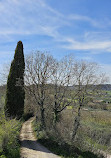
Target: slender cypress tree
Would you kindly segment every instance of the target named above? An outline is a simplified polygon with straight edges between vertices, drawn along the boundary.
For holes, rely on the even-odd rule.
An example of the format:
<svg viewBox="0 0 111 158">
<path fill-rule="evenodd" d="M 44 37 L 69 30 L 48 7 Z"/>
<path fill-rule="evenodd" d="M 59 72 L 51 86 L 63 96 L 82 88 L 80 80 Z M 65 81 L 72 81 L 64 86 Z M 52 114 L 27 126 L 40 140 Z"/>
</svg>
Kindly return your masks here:
<svg viewBox="0 0 111 158">
<path fill-rule="evenodd" d="M 15 116 L 18 120 L 23 114 L 24 110 L 24 101 L 25 97 L 24 84 L 24 76 L 25 64 L 24 60 L 23 45 L 21 41 L 20 40 L 17 44 L 17 46 L 15 50 L 15 53 L 14 58 L 11 64 L 10 70 L 7 82 L 6 98 L 5 105 L 5 113 L 6 117 L 15 118 Z"/>
</svg>

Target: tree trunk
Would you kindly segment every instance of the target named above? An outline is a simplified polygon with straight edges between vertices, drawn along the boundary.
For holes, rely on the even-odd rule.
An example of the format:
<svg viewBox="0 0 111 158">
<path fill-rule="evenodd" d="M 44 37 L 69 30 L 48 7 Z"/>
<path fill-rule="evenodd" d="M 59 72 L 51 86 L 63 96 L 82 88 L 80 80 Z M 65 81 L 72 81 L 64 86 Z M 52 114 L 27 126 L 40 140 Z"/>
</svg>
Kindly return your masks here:
<svg viewBox="0 0 111 158">
<path fill-rule="evenodd" d="M 41 110 L 41 128 L 44 129 L 46 128 L 45 121 L 45 109 L 43 108 L 39 109 Z"/>
<path fill-rule="evenodd" d="M 54 118 L 53 123 L 54 121 L 54 125 L 55 127 L 58 120 L 58 114 L 57 110 L 54 110 Z"/>
<path fill-rule="evenodd" d="M 80 114 L 81 106 L 83 105 L 80 105 L 78 109 L 78 114 L 75 119 L 74 123 L 74 127 L 72 137 L 72 141 L 76 140 L 75 139 L 75 137 L 77 133 L 78 127 L 79 129 L 80 121 L 80 116 L 81 112 Z"/>
</svg>

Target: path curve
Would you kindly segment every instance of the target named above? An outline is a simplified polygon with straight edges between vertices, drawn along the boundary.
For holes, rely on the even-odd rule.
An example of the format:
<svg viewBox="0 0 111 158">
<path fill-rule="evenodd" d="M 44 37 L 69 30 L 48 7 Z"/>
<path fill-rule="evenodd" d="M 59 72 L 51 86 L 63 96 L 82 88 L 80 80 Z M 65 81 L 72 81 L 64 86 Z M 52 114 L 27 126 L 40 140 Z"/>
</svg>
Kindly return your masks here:
<svg viewBox="0 0 111 158">
<path fill-rule="evenodd" d="M 34 118 L 32 118 L 30 119 L 23 124 L 20 135 L 21 147 L 21 158 L 60 158 L 60 157 L 52 153 L 46 148 L 37 142 L 36 138 L 34 136 L 31 124 Z"/>
</svg>

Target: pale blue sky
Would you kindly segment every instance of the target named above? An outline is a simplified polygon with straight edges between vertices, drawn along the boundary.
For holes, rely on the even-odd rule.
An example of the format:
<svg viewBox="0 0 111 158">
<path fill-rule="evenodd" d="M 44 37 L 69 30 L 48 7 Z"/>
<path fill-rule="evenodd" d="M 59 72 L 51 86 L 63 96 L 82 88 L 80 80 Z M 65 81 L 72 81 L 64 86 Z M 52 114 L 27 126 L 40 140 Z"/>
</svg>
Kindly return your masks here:
<svg viewBox="0 0 111 158">
<path fill-rule="evenodd" d="M 58 59 L 62 58 L 63 56 L 72 53 L 78 59 L 82 59 L 87 60 L 94 61 L 102 65 L 103 71 L 107 73 L 107 75 L 111 76 L 111 0 L 0 0 L 0 70 L 3 69 L 5 63 L 10 63 L 13 58 L 15 48 L 18 41 L 21 40 L 24 45 L 24 52 L 26 56 L 30 51 L 35 50 L 45 51 L 49 52 Z"/>
</svg>

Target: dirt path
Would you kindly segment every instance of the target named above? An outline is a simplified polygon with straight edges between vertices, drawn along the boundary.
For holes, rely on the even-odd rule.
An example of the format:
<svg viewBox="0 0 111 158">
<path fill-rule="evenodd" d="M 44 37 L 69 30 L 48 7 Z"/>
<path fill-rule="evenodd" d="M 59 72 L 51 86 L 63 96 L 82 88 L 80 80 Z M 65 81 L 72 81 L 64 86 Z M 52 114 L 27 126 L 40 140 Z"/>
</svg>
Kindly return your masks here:
<svg viewBox="0 0 111 158">
<path fill-rule="evenodd" d="M 60 157 L 52 153 L 46 148 L 37 142 L 33 134 L 32 127 L 31 128 L 31 123 L 33 120 L 33 118 L 30 119 L 24 123 L 22 127 L 20 136 L 21 144 L 21 158 L 60 158 Z"/>
</svg>

